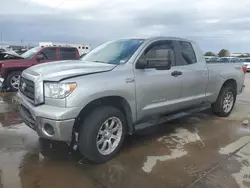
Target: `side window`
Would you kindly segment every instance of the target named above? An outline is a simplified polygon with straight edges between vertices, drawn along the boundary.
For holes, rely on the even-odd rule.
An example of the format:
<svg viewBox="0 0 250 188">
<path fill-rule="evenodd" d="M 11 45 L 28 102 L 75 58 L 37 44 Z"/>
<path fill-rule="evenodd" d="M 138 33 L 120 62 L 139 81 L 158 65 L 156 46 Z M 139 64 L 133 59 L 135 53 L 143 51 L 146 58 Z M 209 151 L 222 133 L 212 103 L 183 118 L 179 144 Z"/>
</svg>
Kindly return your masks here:
<svg viewBox="0 0 250 188">
<path fill-rule="evenodd" d="M 57 60 L 56 49 L 57 48 L 44 48 L 46 49 L 42 50 L 41 55 L 45 56 L 44 57 L 44 60 Z"/>
<path fill-rule="evenodd" d="M 241 62 L 239 58 L 235 58 L 235 62 L 238 63 L 240 63 Z"/>
<path fill-rule="evenodd" d="M 155 44 L 154 44 L 145 50 L 144 55 L 143 54 L 141 58 L 146 58 L 146 59 L 151 61 L 152 62 L 158 63 L 162 61 L 163 62 L 167 61 L 168 60 L 169 52 L 170 50 L 171 60 L 171 66 L 173 66 L 175 65 L 174 48 L 172 42 L 173 41 L 161 41 L 163 42 L 158 42 Z"/>
<path fill-rule="evenodd" d="M 62 60 L 77 59 L 76 51 L 75 48 L 60 48 L 60 59 Z"/>
<path fill-rule="evenodd" d="M 197 63 L 197 61 L 195 53 L 192 46 L 190 42 L 183 41 L 179 41 L 180 48 L 181 52 L 182 62 L 183 60 L 185 66 L 186 65 Z"/>
</svg>

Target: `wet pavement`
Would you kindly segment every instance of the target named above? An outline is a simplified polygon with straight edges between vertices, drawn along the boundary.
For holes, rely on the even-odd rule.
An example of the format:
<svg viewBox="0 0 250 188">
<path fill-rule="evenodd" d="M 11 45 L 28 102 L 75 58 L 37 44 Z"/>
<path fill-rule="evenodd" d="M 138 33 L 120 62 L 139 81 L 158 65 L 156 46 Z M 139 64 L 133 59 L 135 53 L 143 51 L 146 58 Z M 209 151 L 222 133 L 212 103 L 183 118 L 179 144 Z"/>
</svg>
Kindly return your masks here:
<svg viewBox="0 0 250 188">
<path fill-rule="evenodd" d="M 97 188 L 102 188 L 117 187 L 122 188 L 135 187 L 140 188 L 155 187 L 159 188 L 164 187 L 174 188 L 177 187 L 204 188 L 217 187 L 238 188 L 250 187 L 250 125 L 243 125 L 242 120 L 250 120 L 250 74 L 246 74 L 246 86 L 247 86 L 243 94 L 238 97 L 234 110 L 230 117 L 226 118 L 220 118 L 213 116 L 209 110 L 162 125 L 158 126 L 139 132 L 133 136 L 127 136 L 126 141 L 119 155 L 111 161 L 104 164 L 98 165 L 92 164 L 83 159 L 77 152 L 72 152 L 65 143 L 50 142 L 39 139 L 35 132 L 26 126 L 19 117 L 15 103 L 15 94 L 1 94 L 0 101 L 0 188 Z"/>
</svg>

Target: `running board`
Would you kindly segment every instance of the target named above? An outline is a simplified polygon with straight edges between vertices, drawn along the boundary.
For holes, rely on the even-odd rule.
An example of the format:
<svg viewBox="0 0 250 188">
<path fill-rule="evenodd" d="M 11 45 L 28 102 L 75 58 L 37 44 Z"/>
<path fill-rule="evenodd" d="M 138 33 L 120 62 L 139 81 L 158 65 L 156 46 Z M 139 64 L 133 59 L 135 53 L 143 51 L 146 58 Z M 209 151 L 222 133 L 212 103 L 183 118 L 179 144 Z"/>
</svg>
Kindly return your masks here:
<svg viewBox="0 0 250 188">
<path fill-rule="evenodd" d="M 211 108 L 211 105 L 209 104 L 205 105 L 204 105 L 197 108 L 187 109 L 189 110 L 184 110 L 181 112 L 174 114 L 163 117 L 156 120 L 152 120 L 148 122 L 137 124 L 135 127 L 135 131 L 139 131 L 153 126 L 165 123 L 182 117 L 191 115 L 191 114 L 203 111 L 208 109 Z"/>
</svg>

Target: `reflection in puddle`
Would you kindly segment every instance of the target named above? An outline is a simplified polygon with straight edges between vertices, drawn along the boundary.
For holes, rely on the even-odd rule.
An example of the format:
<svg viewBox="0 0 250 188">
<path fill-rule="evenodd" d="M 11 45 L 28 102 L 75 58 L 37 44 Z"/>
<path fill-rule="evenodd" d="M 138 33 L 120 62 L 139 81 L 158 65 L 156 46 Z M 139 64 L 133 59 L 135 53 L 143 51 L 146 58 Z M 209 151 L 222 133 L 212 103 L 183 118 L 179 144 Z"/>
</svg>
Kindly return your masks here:
<svg viewBox="0 0 250 188">
<path fill-rule="evenodd" d="M 149 156 L 148 155 L 147 160 L 142 168 L 144 172 L 151 172 L 153 167 L 156 165 L 157 161 L 167 161 L 167 160 L 179 158 L 184 156 L 187 155 L 187 151 L 184 150 L 184 145 L 190 143 L 200 141 L 204 146 L 204 144 L 200 137 L 197 133 L 197 131 L 196 131 L 193 133 L 183 128 L 179 128 L 175 130 L 175 133 L 173 133 L 167 136 L 163 136 L 163 137 L 157 139 L 158 141 L 159 142 L 164 144 L 170 149 L 171 153 L 170 155 L 156 156 Z"/>
</svg>

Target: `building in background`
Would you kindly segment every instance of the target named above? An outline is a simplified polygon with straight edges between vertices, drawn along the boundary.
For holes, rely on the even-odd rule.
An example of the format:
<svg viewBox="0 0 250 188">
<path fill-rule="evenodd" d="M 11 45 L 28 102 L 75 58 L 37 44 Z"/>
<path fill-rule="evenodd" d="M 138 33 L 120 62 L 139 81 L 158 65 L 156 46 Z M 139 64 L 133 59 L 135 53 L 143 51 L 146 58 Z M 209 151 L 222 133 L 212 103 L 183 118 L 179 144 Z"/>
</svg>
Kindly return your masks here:
<svg viewBox="0 0 250 188">
<path fill-rule="evenodd" d="M 242 56 L 240 57 L 245 56 L 250 56 L 250 54 L 248 53 L 230 53 L 230 56 L 233 57 L 237 57 Z"/>
<path fill-rule="evenodd" d="M 54 46 L 70 47 L 74 47 L 78 49 L 80 56 L 81 56 L 88 53 L 90 50 L 90 45 L 88 44 L 77 44 L 67 43 L 63 43 L 47 42 L 39 42 L 39 46 L 43 47 Z"/>
</svg>

